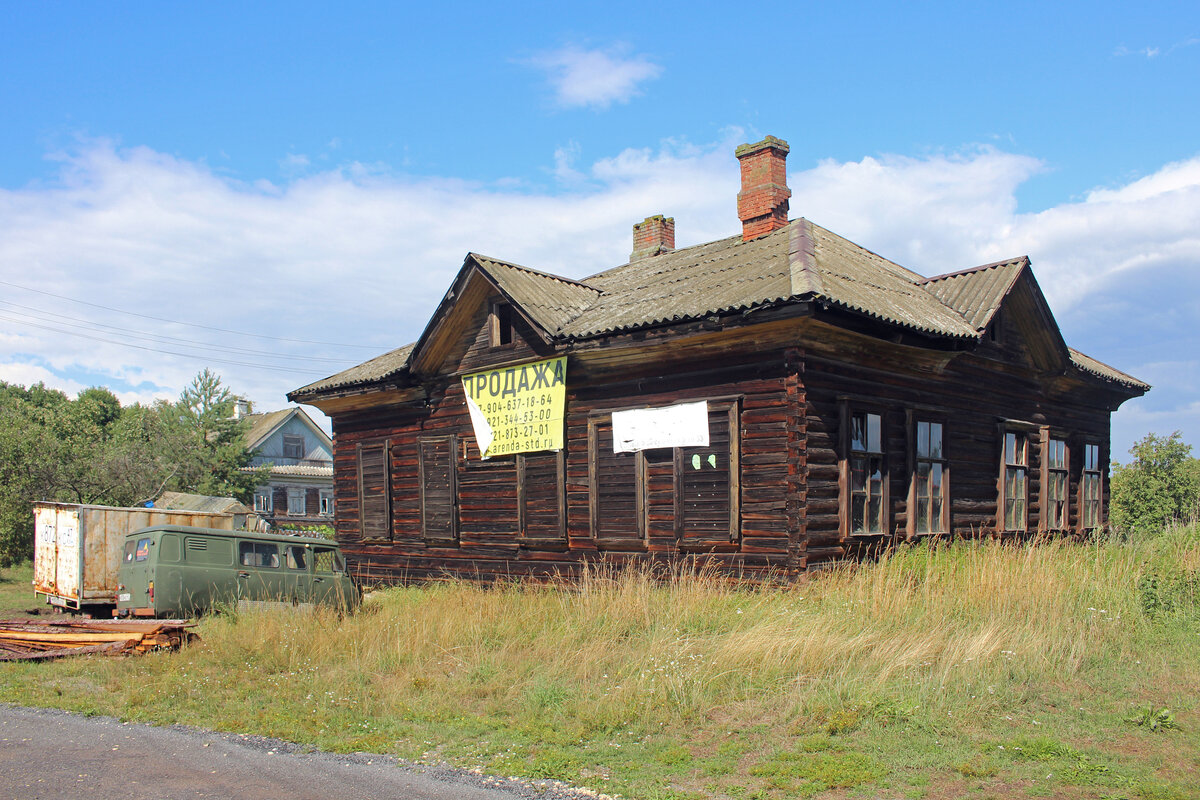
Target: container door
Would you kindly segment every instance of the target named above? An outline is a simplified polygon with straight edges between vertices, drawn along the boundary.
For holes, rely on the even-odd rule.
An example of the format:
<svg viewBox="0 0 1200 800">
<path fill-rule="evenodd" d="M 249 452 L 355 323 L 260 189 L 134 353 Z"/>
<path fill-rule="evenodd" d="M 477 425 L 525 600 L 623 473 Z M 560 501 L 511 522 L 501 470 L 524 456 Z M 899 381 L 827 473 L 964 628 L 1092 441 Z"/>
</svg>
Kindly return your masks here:
<svg viewBox="0 0 1200 800">
<path fill-rule="evenodd" d="M 57 559 L 56 510 L 51 508 L 40 508 L 36 510 L 34 581 L 36 591 L 47 594 L 57 593 Z"/>
<path fill-rule="evenodd" d="M 82 554 L 80 544 L 79 518 L 75 513 L 65 511 L 57 515 L 57 531 L 56 595 L 78 601 L 80 597 L 80 575 Z"/>
</svg>

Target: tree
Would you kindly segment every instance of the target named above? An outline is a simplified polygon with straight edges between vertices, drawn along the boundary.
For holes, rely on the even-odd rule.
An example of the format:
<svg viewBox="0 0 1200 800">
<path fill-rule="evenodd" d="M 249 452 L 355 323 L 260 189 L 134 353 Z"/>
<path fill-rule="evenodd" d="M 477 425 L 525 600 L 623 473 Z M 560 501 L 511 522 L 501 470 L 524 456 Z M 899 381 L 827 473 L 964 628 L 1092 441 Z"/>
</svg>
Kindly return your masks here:
<svg viewBox="0 0 1200 800">
<path fill-rule="evenodd" d="M 160 401 L 149 407 L 137 404 L 123 408 L 110 390 L 98 386 L 85 390 L 74 400 L 39 383 L 27 389 L 0 381 L 0 566 L 8 566 L 32 557 L 34 540 L 32 503 L 40 500 L 121 506 L 140 505 L 159 496 L 164 489 L 232 497 L 249 503 L 255 487 L 266 481 L 266 470 L 244 470 L 252 457 L 244 445 L 248 422 L 231 418 L 235 396 L 221 384 L 220 377 L 205 369 L 185 388 L 176 404 Z"/>
<path fill-rule="evenodd" d="M 1170 522 L 1194 518 L 1200 511 L 1200 461 L 1190 456 L 1191 446 L 1183 442 L 1180 431 L 1176 431 L 1166 438 L 1150 433 L 1129 450 L 1134 460 L 1128 465 L 1115 464 L 1111 484 L 1111 516 L 1115 526 L 1133 532 L 1152 532 L 1160 530 Z"/>
</svg>

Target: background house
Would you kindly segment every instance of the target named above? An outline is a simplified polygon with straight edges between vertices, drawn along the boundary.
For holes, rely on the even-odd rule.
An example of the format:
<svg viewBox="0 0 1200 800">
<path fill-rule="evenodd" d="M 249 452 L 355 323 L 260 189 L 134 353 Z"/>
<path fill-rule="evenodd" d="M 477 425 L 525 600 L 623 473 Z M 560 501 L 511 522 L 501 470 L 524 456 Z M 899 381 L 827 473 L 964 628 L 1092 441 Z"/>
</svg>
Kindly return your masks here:
<svg viewBox="0 0 1200 800">
<path fill-rule="evenodd" d="M 927 279 L 803 218 L 789 220 L 784 141 L 771 137 L 737 149 L 743 184 L 737 199 L 741 235 L 676 250 L 674 219 L 657 214 L 634 226 L 630 262 L 578 281 L 471 253 L 417 342 L 290 393 L 289 400 L 317 405 L 334 421 L 338 538 L 361 579 L 372 582 L 458 574 L 473 578 L 571 573 L 591 559 L 621 562 L 698 555 L 734 575 L 790 574 L 834 563 L 890 540 L 955 535 L 1087 534 L 1106 525 L 1110 414 L 1149 386 L 1066 345 L 1025 256 Z"/>
<path fill-rule="evenodd" d="M 247 448 L 254 453 L 248 470 L 270 465 L 269 482 L 255 491 L 254 511 L 277 527 L 323 525 L 332 525 L 334 514 L 333 479 L 333 446 L 330 437 L 316 425 L 302 408 L 291 408 L 263 413 L 247 413 L 248 405 L 241 401 L 234 412 L 238 417 L 249 420 L 250 428 L 246 435 Z"/>
</svg>

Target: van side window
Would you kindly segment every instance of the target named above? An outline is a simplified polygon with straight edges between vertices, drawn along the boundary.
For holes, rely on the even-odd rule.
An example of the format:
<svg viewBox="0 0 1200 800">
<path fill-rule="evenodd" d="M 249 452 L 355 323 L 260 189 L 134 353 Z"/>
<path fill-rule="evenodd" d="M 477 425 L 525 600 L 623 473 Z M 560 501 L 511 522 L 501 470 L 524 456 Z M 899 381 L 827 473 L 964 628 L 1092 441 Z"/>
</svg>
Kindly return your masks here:
<svg viewBox="0 0 1200 800">
<path fill-rule="evenodd" d="M 305 547 L 290 545 L 286 547 L 286 561 L 288 569 L 299 570 L 305 570 L 307 566 L 305 551 Z"/>
<path fill-rule="evenodd" d="M 336 551 L 328 549 L 319 549 L 315 551 L 315 571 L 323 573 L 344 572 L 345 568 L 344 564 L 340 556 Z"/>
<path fill-rule="evenodd" d="M 139 562 L 144 561 L 149 557 L 149 550 L 151 542 L 151 538 L 138 539 L 135 554 L 135 561 Z"/>
<path fill-rule="evenodd" d="M 277 544 L 247 541 L 239 541 L 239 561 L 242 566 L 273 568 L 279 568 L 279 558 Z"/>
</svg>

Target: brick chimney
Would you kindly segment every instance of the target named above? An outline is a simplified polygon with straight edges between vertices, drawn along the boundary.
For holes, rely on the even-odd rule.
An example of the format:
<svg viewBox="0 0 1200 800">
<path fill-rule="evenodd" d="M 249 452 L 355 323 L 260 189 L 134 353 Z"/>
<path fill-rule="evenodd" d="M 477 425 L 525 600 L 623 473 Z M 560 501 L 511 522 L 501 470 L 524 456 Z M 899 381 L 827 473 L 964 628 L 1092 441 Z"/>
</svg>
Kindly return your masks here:
<svg viewBox="0 0 1200 800">
<path fill-rule="evenodd" d="M 630 262 L 636 261 L 673 251 L 675 247 L 675 220 L 660 214 L 648 217 L 641 223 L 633 224 L 633 250 L 630 256 Z"/>
<path fill-rule="evenodd" d="M 735 154 L 740 163 L 741 179 L 741 190 L 738 195 L 738 215 L 743 224 L 743 240 L 748 241 L 787 225 L 789 201 L 791 190 L 787 188 L 785 162 L 789 149 L 787 142 L 769 135 L 759 142 L 754 144 L 743 144 L 737 147 Z"/>
</svg>

